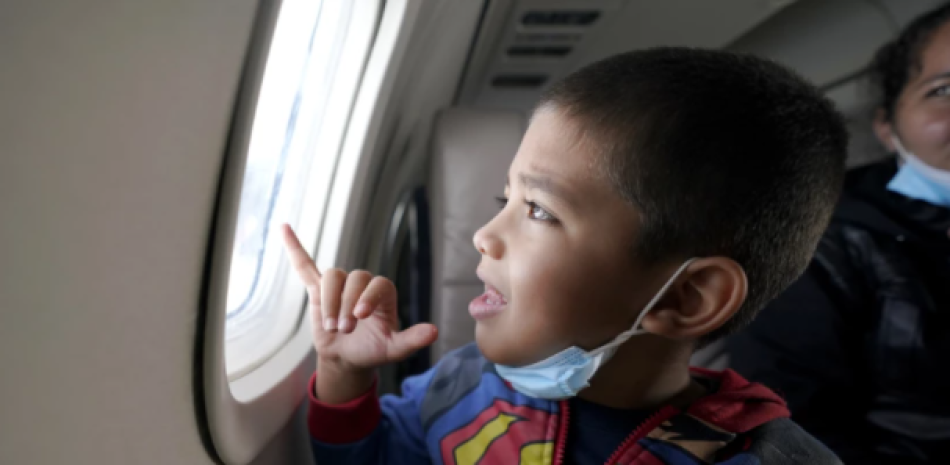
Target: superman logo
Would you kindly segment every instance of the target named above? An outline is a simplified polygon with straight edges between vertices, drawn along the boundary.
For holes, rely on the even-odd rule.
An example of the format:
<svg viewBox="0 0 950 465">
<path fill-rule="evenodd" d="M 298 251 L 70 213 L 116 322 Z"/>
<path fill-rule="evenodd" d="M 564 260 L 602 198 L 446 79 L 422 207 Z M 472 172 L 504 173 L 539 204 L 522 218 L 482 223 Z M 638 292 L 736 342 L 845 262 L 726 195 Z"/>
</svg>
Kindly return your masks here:
<svg viewBox="0 0 950 465">
<path fill-rule="evenodd" d="M 549 464 L 553 462 L 554 444 L 558 415 L 528 406 L 515 406 L 504 400 L 496 400 L 490 407 L 482 412 L 475 420 L 445 436 L 440 443 L 443 464 L 472 465 L 479 463 L 512 463 L 517 456 L 519 465 L 536 465 Z"/>
</svg>

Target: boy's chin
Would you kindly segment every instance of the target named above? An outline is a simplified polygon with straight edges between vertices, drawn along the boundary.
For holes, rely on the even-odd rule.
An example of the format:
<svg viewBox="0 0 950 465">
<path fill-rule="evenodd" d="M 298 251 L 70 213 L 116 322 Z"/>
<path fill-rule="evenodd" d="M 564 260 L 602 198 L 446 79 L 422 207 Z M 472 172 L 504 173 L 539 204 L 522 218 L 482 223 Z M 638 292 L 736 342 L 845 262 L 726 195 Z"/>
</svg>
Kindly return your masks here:
<svg viewBox="0 0 950 465">
<path fill-rule="evenodd" d="M 478 323 L 476 323 L 475 342 L 484 358 L 490 362 L 496 364 L 510 366 L 519 366 L 527 363 L 522 359 L 524 355 L 522 348 L 517 341 L 513 341 L 505 337 L 504 332 L 496 328 Z"/>
<path fill-rule="evenodd" d="M 475 342 L 484 358 L 493 364 L 509 365 L 513 354 L 510 354 L 511 344 L 507 344 L 503 337 L 497 329 L 485 327 L 488 326 L 478 322 L 475 329 Z"/>
</svg>

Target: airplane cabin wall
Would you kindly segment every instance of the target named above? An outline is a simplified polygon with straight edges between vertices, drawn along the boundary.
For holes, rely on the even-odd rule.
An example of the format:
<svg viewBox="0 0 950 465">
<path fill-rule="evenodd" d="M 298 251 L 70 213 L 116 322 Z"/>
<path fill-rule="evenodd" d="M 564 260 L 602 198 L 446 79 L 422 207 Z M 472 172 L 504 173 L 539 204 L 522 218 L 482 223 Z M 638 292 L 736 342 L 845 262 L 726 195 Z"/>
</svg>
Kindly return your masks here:
<svg viewBox="0 0 950 465">
<path fill-rule="evenodd" d="M 945 2 L 941 0 L 799 0 L 731 44 L 726 48 L 766 56 L 790 67 L 826 90 L 828 95 L 845 115 L 852 139 L 849 148 L 849 165 L 856 166 L 875 161 L 888 156 L 873 134 L 871 124 L 874 104 L 864 71 L 878 48 L 896 35 L 902 27 L 919 15 Z"/>
<path fill-rule="evenodd" d="M 216 192 L 236 94 L 259 2 L 252 0 L 168 0 L 157 2 L 132 2 L 117 0 L 13 0 L 0 3 L 0 226 L 0 368 L 0 417 L 4 426 L 0 441 L 0 464 L 129 463 L 148 465 L 212 463 L 199 437 L 193 385 L 197 313 Z"/>
<path fill-rule="evenodd" d="M 368 204 L 365 211 L 366 219 L 360 243 L 364 251 L 362 262 L 369 269 L 379 273 L 382 257 L 387 247 L 386 234 L 400 195 L 408 189 L 424 184 L 426 176 L 429 139 L 435 115 L 439 110 L 453 105 L 486 1 L 462 0 L 440 0 L 430 2 L 421 10 L 418 29 L 414 32 L 400 75 L 393 89 L 394 101 L 386 116 L 380 139 L 385 141 L 376 156 L 379 162 L 373 176 L 378 180 L 372 185 Z"/>
<path fill-rule="evenodd" d="M 0 436 L 0 463 L 72 463 L 201 464 L 213 462 L 199 433 L 202 427 L 193 383 L 198 316 L 216 196 L 233 113 L 256 17 L 276 2 L 202 0 L 131 3 L 108 0 L 83 1 L 54 0 L 43 2 L 5 2 L 0 8 L 0 97 L 0 187 L 0 214 L 5 218 L 0 236 L 3 277 L 0 281 L 0 366 L 4 367 L 0 389 L 0 413 L 5 433 Z M 483 2 L 424 0 L 393 89 L 388 92 L 376 148 L 368 160 L 380 182 L 366 189 L 355 231 L 369 247 L 378 222 L 389 219 L 391 194 L 424 179 L 425 151 L 434 113 L 452 104 L 482 10 Z M 253 463 L 310 463 L 302 408 Z"/>
</svg>

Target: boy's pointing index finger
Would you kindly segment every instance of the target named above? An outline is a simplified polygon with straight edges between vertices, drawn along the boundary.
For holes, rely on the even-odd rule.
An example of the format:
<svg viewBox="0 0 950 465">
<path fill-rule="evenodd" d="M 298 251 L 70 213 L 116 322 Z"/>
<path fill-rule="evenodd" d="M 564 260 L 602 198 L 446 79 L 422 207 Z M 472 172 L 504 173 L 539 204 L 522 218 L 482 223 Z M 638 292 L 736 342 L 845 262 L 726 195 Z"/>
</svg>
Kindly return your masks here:
<svg viewBox="0 0 950 465">
<path fill-rule="evenodd" d="M 292 228 L 287 224 L 283 224 L 282 230 L 285 247 L 289 255 L 292 266 L 303 280 L 309 284 L 320 282 L 321 275 L 314 262 L 302 245 Z"/>
</svg>

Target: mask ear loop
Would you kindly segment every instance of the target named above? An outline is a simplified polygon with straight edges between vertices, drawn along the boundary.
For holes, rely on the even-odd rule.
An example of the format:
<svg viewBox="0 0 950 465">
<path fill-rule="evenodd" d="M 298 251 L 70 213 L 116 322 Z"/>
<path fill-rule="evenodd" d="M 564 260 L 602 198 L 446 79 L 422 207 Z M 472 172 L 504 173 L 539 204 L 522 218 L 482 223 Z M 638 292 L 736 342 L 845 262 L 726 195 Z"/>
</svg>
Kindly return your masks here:
<svg viewBox="0 0 950 465">
<path fill-rule="evenodd" d="M 675 282 L 685 271 L 689 266 L 697 260 L 695 257 L 684 262 L 654 296 L 641 312 L 630 329 L 621 333 L 610 342 L 588 353 L 591 357 L 607 351 L 622 344 L 632 337 L 648 333 L 649 332 L 639 327 L 644 318 L 653 308 L 672 286 Z"/>
<path fill-rule="evenodd" d="M 906 153 L 908 152 L 903 145 L 901 141 L 896 135 L 892 134 L 890 138 L 893 145 L 897 152 L 900 157 L 906 161 Z"/>
</svg>

